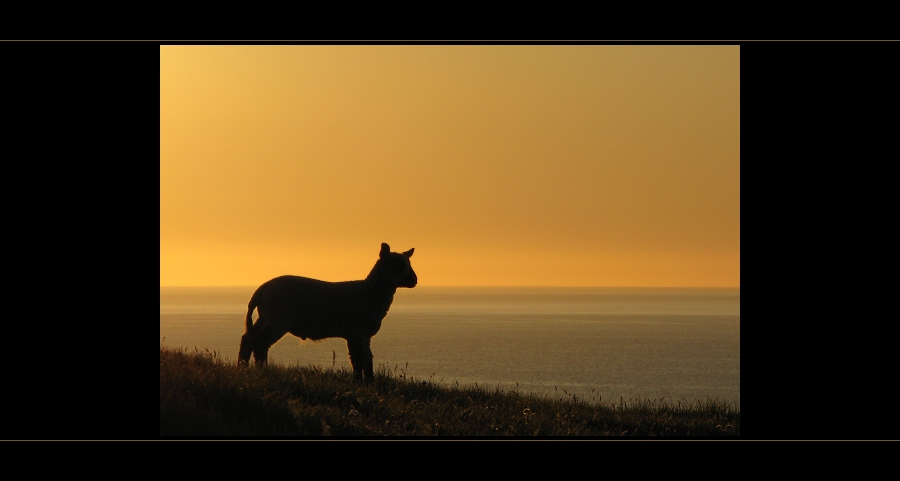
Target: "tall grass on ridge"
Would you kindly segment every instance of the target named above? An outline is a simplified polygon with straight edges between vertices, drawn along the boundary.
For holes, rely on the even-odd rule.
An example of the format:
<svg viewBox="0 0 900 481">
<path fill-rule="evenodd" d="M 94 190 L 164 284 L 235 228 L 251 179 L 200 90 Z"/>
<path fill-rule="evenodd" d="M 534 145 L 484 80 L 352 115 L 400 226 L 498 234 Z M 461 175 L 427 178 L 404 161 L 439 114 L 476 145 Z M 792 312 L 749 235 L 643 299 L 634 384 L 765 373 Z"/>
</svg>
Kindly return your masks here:
<svg viewBox="0 0 900 481">
<path fill-rule="evenodd" d="M 599 404 L 586 401 L 573 395 L 559 399 L 479 386 L 462 387 L 408 377 L 402 369 L 379 367 L 373 384 L 363 385 L 352 383 L 352 371 L 331 367 L 270 365 L 264 368 L 242 367 L 221 358 L 217 352 L 171 349 L 160 346 L 160 436 L 164 438 L 199 438 L 440 437 L 482 438 L 487 437 L 545 438 L 560 437 L 740 437 L 740 410 L 732 406 L 709 400 L 675 404 L 662 400 L 622 400 L 614 404 Z"/>
</svg>

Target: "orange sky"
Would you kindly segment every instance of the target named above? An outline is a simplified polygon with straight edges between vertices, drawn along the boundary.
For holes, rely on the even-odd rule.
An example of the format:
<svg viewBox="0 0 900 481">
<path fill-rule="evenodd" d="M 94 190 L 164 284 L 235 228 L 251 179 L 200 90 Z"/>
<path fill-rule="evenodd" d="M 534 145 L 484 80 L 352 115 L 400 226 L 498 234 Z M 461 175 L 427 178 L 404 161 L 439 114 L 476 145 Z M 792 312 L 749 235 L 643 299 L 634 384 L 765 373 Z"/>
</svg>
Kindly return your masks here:
<svg viewBox="0 0 900 481">
<path fill-rule="evenodd" d="M 740 287 L 740 46 L 378 45 L 160 46 L 160 285 L 256 285 L 284 273 L 335 281 L 364 278 L 377 259 L 381 242 L 388 242 L 395 252 L 416 248 L 412 261 L 421 285 L 650 286 Z"/>
</svg>

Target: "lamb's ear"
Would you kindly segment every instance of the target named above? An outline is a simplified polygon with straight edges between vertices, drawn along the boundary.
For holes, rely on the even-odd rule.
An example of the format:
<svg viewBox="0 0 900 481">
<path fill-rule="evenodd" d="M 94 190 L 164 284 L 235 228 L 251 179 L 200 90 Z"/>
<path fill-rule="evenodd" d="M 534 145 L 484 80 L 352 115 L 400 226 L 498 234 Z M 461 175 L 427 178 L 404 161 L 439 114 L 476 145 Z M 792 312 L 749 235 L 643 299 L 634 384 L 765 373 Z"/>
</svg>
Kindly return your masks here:
<svg viewBox="0 0 900 481">
<path fill-rule="evenodd" d="M 403 253 L 408 258 L 412 256 L 414 251 L 414 248 L 411 248 L 411 249 Z"/>
<path fill-rule="evenodd" d="M 381 245 L 380 258 L 384 258 L 387 257 L 390 252 L 390 248 L 388 244 L 386 243 L 382 243 Z"/>
</svg>

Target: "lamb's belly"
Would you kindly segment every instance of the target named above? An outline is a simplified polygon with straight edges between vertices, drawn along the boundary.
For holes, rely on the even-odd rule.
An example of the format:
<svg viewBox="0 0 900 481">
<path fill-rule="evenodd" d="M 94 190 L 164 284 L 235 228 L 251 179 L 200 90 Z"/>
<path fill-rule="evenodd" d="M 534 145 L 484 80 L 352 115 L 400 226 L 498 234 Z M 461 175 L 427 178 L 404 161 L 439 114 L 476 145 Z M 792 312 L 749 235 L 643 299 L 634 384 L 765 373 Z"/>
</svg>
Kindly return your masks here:
<svg viewBox="0 0 900 481">
<path fill-rule="evenodd" d="M 344 332 L 343 323 L 332 320 L 324 319 L 326 320 L 319 319 L 315 320 L 309 319 L 299 319 L 293 323 L 289 332 L 294 335 L 303 339 L 308 339 L 316 340 L 333 337 L 344 337 Z"/>
<path fill-rule="evenodd" d="M 301 320 L 293 325 L 289 332 L 302 339 L 310 339 L 315 340 L 334 337 L 347 339 L 364 337 L 368 338 L 374 336 L 380 329 L 382 319 L 368 319 L 357 317 L 348 319 L 333 317 L 327 317 L 320 319 L 311 319 Z"/>
</svg>

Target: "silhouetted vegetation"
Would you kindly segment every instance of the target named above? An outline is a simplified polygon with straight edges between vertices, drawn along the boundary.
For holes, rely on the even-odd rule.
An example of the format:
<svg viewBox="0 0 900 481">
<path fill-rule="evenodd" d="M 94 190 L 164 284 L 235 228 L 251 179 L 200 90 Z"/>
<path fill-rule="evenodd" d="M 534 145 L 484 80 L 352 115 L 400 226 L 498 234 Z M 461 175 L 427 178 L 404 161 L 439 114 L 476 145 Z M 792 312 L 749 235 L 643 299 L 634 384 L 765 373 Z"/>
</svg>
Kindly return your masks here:
<svg viewBox="0 0 900 481">
<path fill-rule="evenodd" d="M 597 404 L 572 396 L 556 399 L 497 388 L 450 386 L 406 376 L 403 369 L 381 367 L 371 384 L 352 383 L 352 371 L 332 368 L 271 365 L 262 368 L 242 366 L 223 360 L 218 353 L 171 349 L 160 346 L 160 437 L 218 438 L 223 437 L 255 438 L 382 437 L 598 437 L 740 437 L 740 411 L 733 406 L 713 402 L 673 403 L 662 400 L 622 400 L 614 404 Z"/>
</svg>

